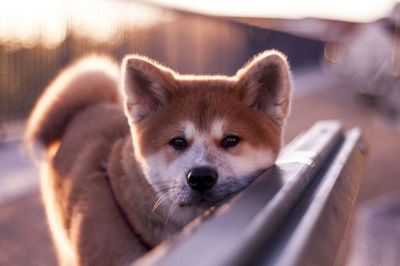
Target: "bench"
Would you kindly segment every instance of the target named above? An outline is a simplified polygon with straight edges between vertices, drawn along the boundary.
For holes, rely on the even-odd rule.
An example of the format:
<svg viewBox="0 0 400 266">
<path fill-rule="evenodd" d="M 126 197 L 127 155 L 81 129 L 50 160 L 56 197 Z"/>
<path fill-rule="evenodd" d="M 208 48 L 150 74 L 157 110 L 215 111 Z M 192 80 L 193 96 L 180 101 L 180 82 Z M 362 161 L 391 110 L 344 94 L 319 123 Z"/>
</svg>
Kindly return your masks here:
<svg viewBox="0 0 400 266">
<path fill-rule="evenodd" d="M 365 166 L 367 152 L 359 129 L 355 128 L 345 132 L 339 121 L 321 121 L 313 125 L 309 130 L 295 138 L 291 143 L 284 148 L 275 165 L 264 172 L 249 186 L 230 201 L 215 209 L 210 210 L 187 226 L 181 233 L 157 247 L 137 261 L 134 265 L 166 265 L 177 266 L 181 265 L 200 266 L 284 265 L 334 265 L 349 224 Z"/>
</svg>

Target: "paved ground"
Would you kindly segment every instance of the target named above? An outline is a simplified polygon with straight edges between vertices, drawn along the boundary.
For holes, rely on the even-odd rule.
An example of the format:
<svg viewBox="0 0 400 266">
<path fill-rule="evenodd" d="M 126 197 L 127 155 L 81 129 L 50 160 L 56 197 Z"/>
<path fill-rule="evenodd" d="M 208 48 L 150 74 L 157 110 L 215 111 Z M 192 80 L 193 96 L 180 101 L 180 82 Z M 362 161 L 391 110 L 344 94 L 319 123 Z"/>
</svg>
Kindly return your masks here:
<svg viewBox="0 0 400 266">
<path fill-rule="evenodd" d="M 56 261 L 51 241 L 47 229 L 44 213 L 38 192 L 19 199 L 9 204 L 0 206 L 0 265 L 14 266 L 25 266 L 29 265 L 36 266 L 56 265 Z"/>
<path fill-rule="evenodd" d="M 386 126 L 384 120 L 379 115 L 360 105 L 356 102 L 350 85 L 343 81 L 334 80 L 331 76 L 327 77 L 322 73 L 314 73 L 314 75 L 304 76 L 296 76 L 297 86 L 291 116 L 288 122 L 284 140 L 289 140 L 318 120 L 333 119 L 340 119 L 346 128 L 357 127 L 361 128 L 368 144 L 370 153 L 369 161 L 358 199 L 358 206 L 376 197 L 397 191 L 400 192 L 400 163 L 398 156 L 400 149 L 400 135 Z M 0 265 L 55 265 L 55 259 L 47 229 L 43 211 L 37 189 L 37 170 L 23 158 L 20 162 L 14 161 L 12 154 L 17 151 L 11 147 L 18 147 L 18 142 L 14 142 L 0 147 L 0 196 L 5 204 L 0 205 Z M 25 192 L 15 196 L 5 195 L 1 188 L 3 177 L 10 174 L 14 175 L 16 180 L 23 180 Z M 21 171 L 9 170 L 10 167 Z"/>
<path fill-rule="evenodd" d="M 0 206 L 14 201 L 15 200 L 37 191 L 38 189 L 39 173 L 37 168 L 27 155 L 25 155 L 22 149 L 22 145 L 20 139 L 13 139 L 15 140 L 10 140 L 0 143 Z"/>
</svg>

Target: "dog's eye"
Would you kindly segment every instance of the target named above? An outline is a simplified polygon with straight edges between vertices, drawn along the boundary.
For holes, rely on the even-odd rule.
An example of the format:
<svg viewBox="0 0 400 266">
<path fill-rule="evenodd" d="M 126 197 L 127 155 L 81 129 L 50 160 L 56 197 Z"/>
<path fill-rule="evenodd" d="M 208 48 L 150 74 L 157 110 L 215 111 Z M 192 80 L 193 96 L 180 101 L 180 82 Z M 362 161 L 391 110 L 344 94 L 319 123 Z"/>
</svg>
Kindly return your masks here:
<svg viewBox="0 0 400 266">
<path fill-rule="evenodd" d="M 174 149 L 179 150 L 183 150 L 187 148 L 188 144 L 186 140 L 187 139 L 185 139 L 181 137 L 176 137 L 172 139 L 171 140 L 169 143 Z"/>
<path fill-rule="evenodd" d="M 236 146 L 240 141 L 241 140 L 240 137 L 232 135 L 230 135 L 221 140 L 220 145 L 222 148 L 227 149 Z"/>
</svg>

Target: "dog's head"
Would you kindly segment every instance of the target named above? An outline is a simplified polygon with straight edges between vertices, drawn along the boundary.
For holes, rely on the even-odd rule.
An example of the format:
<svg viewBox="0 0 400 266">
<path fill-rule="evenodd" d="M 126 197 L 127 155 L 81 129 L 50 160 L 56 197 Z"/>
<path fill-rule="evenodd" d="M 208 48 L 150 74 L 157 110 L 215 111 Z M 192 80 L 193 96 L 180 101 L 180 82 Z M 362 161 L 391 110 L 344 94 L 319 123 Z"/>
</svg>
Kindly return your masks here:
<svg viewBox="0 0 400 266">
<path fill-rule="evenodd" d="M 163 202 L 168 202 L 178 209 L 205 209 L 240 190 L 250 183 L 259 172 L 273 165 L 281 145 L 282 130 L 289 108 L 291 84 L 289 69 L 286 59 L 280 52 L 268 51 L 257 56 L 232 77 L 220 76 L 193 76 L 181 75 L 146 58 L 139 56 L 128 56 L 123 61 L 123 88 L 125 95 L 125 111 L 130 123 L 136 158 L 140 164 L 149 183 L 153 186 L 159 197 L 157 205 Z"/>
</svg>

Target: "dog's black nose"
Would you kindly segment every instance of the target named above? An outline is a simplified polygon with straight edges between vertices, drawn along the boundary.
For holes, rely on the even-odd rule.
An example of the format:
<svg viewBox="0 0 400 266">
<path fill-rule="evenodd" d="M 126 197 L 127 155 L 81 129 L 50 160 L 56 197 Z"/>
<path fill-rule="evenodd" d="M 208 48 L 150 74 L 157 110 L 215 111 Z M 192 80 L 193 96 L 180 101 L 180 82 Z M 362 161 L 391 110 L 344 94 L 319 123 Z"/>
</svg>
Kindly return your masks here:
<svg viewBox="0 0 400 266">
<path fill-rule="evenodd" d="M 190 187 L 194 190 L 201 192 L 204 192 L 212 188 L 216 183 L 218 178 L 218 174 L 214 169 L 207 167 L 200 167 L 196 168 L 192 168 L 187 175 L 187 182 Z"/>
</svg>

